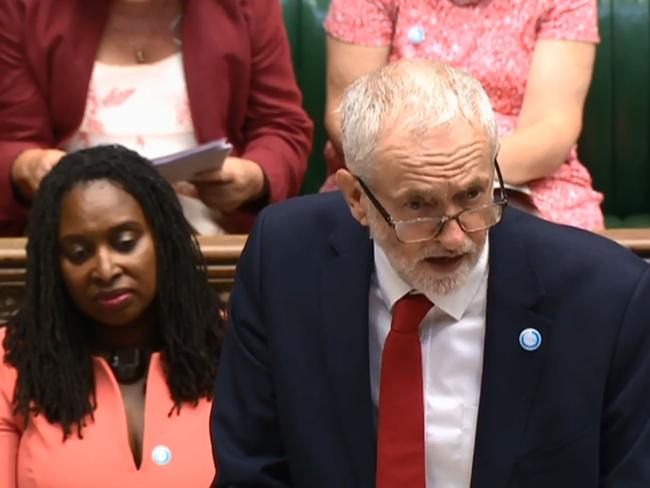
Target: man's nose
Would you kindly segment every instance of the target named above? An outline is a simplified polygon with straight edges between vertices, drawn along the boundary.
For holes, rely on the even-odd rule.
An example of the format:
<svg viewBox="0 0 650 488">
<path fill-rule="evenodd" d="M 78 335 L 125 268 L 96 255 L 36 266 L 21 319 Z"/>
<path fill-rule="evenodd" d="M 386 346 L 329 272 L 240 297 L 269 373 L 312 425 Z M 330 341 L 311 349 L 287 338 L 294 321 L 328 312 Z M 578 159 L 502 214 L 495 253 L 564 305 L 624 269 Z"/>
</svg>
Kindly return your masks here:
<svg viewBox="0 0 650 488">
<path fill-rule="evenodd" d="M 463 248 L 467 235 L 461 228 L 456 219 L 451 219 L 445 223 L 438 236 L 437 237 L 438 242 L 448 251 L 458 251 Z"/>
</svg>

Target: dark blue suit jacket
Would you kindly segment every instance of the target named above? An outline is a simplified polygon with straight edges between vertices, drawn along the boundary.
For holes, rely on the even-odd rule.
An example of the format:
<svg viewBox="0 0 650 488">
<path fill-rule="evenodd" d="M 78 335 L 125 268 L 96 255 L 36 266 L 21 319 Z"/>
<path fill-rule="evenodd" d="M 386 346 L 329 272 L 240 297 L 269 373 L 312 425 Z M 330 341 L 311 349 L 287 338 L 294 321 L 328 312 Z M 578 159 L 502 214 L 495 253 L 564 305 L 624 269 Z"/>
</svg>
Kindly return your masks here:
<svg viewBox="0 0 650 488">
<path fill-rule="evenodd" d="M 502 222 L 490 231 L 490 261 L 483 374 L 473 466 L 472 488 L 524 487 L 529 488 L 650 487 L 650 266 L 616 244 L 587 232 L 548 223 L 509 208 Z M 375 431 L 369 381 L 368 300 L 373 253 L 367 230 L 354 221 L 339 193 L 298 198 L 266 209 L 259 218 L 242 255 L 232 295 L 230 328 L 224 346 L 211 420 L 212 440 L 219 467 L 218 487 L 372 488 L 375 482 Z M 540 330 L 544 340 L 535 352 L 523 351 L 518 342 L 519 333 L 530 326 Z"/>
</svg>

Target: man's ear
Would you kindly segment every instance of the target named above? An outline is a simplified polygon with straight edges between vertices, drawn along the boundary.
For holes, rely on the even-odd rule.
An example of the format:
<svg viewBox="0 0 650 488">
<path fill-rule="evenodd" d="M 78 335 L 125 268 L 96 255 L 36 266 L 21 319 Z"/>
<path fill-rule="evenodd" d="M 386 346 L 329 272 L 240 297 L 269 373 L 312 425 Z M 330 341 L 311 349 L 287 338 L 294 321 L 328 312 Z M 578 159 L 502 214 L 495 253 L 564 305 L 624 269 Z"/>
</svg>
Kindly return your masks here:
<svg viewBox="0 0 650 488">
<path fill-rule="evenodd" d="M 363 196 L 363 192 L 355 176 L 345 169 L 339 169 L 336 174 L 336 180 L 338 187 L 341 191 L 350 209 L 352 215 L 362 226 L 368 226 L 367 209 Z"/>
</svg>

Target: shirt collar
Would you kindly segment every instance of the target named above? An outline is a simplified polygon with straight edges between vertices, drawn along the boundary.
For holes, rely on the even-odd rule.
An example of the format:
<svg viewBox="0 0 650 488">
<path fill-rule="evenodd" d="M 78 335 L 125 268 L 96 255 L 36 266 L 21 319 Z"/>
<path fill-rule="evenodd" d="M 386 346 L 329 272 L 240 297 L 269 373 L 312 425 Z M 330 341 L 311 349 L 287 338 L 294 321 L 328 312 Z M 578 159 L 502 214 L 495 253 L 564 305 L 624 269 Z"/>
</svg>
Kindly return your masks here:
<svg viewBox="0 0 650 488">
<path fill-rule="evenodd" d="M 486 276 L 488 267 L 489 243 L 487 239 L 475 266 L 469 273 L 465 281 L 455 290 L 447 294 L 426 293 L 427 298 L 439 309 L 456 320 L 460 320 L 474 299 L 479 288 Z M 390 311 L 394 304 L 402 297 L 413 290 L 397 273 L 393 268 L 383 250 L 375 241 L 374 246 L 374 260 L 377 284 L 386 305 Z"/>
</svg>

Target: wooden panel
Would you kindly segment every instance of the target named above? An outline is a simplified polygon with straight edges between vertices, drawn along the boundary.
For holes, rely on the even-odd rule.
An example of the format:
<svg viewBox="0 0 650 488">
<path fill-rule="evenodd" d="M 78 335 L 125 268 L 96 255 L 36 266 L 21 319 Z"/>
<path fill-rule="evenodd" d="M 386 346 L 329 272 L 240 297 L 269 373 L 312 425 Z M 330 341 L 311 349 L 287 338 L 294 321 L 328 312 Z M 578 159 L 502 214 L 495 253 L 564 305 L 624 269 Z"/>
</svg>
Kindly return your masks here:
<svg viewBox="0 0 650 488">
<path fill-rule="evenodd" d="M 627 229 L 622 228 L 618 229 L 607 229 L 600 234 L 615 241 L 631 250 L 641 257 L 647 260 L 650 259 L 650 228 L 631 228 Z"/>
</svg>

